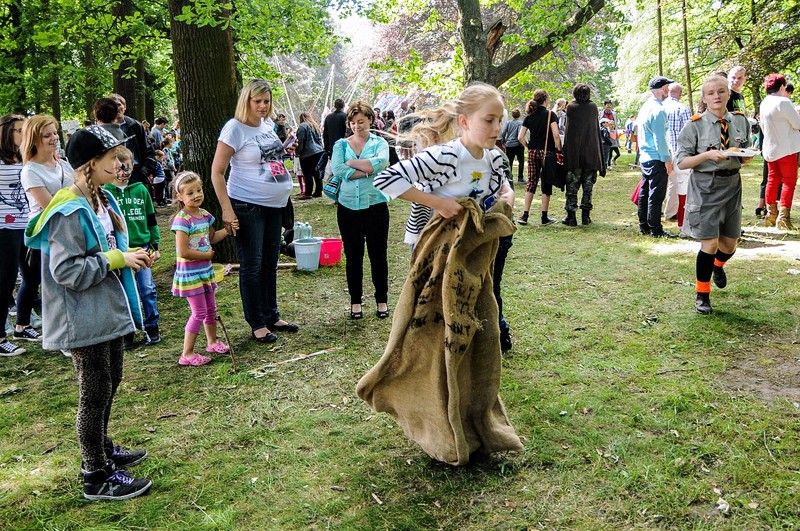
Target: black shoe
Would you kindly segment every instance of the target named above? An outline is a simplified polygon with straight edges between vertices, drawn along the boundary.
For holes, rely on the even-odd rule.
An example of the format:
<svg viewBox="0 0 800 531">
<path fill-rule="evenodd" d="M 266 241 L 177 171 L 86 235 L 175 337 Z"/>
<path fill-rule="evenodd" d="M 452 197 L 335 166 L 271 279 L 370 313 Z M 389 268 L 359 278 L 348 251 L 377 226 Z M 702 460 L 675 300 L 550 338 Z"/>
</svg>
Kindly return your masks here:
<svg viewBox="0 0 800 531">
<path fill-rule="evenodd" d="M 42 342 L 42 336 L 35 329 L 30 326 L 26 326 L 22 331 L 14 330 L 13 336 L 16 340 L 20 340 L 34 342 Z"/>
<path fill-rule="evenodd" d="M 542 218 L 541 224 L 544 226 L 550 225 L 556 223 L 557 220 L 552 218 L 546 217 L 548 218 Z"/>
<path fill-rule="evenodd" d="M 562 224 L 572 227 L 577 226 L 577 222 L 576 215 L 574 211 L 567 211 L 567 216 L 562 220 Z"/>
<path fill-rule="evenodd" d="M 350 318 L 352 320 L 359 320 L 363 318 L 363 309 L 360 311 L 353 311 L 351 305 Z"/>
<path fill-rule="evenodd" d="M 676 235 L 662 230 L 661 232 L 655 233 L 651 233 L 651 237 L 655 238 L 674 239 L 679 237 Z"/>
<path fill-rule="evenodd" d="M 124 500 L 133 498 L 145 493 L 152 486 L 152 481 L 145 479 L 136 479 L 132 477 L 126 471 L 117 471 L 112 463 L 108 463 L 105 467 L 93 472 L 84 473 L 84 498 L 91 500 Z"/>
<path fill-rule="evenodd" d="M 727 283 L 727 277 L 723 267 L 714 266 L 713 271 L 713 281 L 716 287 L 721 289 L 726 287 Z"/>
<path fill-rule="evenodd" d="M 500 341 L 501 351 L 504 352 L 508 351 L 512 349 L 512 344 L 510 334 L 507 330 L 505 331 L 501 331 L 500 336 Z"/>
<path fill-rule="evenodd" d="M 590 211 L 586 209 L 582 209 L 582 213 L 581 222 L 584 225 L 588 225 L 592 223 L 592 221 L 590 217 Z"/>
<path fill-rule="evenodd" d="M 761 219 L 765 218 L 766 214 L 766 208 L 762 208 L 760 207 L 755 209 L 755 216 L 760 219 Z"/>
<path fill-rule="evenodd" d="M 288 323 L 283 325 L 273 324 L 269 327 L 272 331 L 281 332 L 294 333 L 298 332 L 299 328 L 298 324 L 292 323 Z"/>
<path fill-rule="evenodd" d="M 695 306 L 696 311 L 701 314 L 706 315 L 711 314 L 713 311 L 712 307 L 710 303 L 710 297 L 709 293 L 700 293 L 698 292 L 696 297 Z"/>
<path fill-rule="evenodd" d="M 124 350 L 130 350 L 135 348 L 134 333 L 131 333 L 124 336 L 124 342 L 123 346 Z"/>
<path fill-rule="evenodd" d="M 389 309 L 387 308 L 388 309 L 384 311 L 378 310 L 376 310 L 376 316 L 380 319 L 385 319 L 389 317 L 390 313 Z"/>
<path fill-rule="evenodd" d="M 159 327 L 156 325 L 149 327 L 145 327 L 145 346 L 151 346 L 157 344 L 161 342 Z"/>
<path fill-rule="evenodd" d="M 520 184 L 524 184 L 527 182 L 523 179 L 519 179 L 516 181 Z"/>
<path fill-rule="evenodd" d="M 527 225 L 528 223 L 528 216 L 524 214 L 516 221 L 521 225 Z"/>
<path fill-rule="evenodd" d="M 110 457 L 117 469 L 121 469 L 136 465 L 143 461 L 147 456 L 147 450 L 134 450 L 132 451 L 124 450 L 119 446 L 114 446 L 112 455 Z"/>
<path fill-rule="evenodd" d="M 253 331 L 252 334 L 252 339 L 258 342 L 266 344 L 276 342 L 278 338 L 276 334 L 269 332 L 263 337 L 257 337 Z"/>
<path fill-rule="evenodd" d="M 640 224 L 639 229 L 639 234 L 644 236 L 647 235 L 651 235 L 651 231 L 649 227 L 649 226 Z"/>
</svg>

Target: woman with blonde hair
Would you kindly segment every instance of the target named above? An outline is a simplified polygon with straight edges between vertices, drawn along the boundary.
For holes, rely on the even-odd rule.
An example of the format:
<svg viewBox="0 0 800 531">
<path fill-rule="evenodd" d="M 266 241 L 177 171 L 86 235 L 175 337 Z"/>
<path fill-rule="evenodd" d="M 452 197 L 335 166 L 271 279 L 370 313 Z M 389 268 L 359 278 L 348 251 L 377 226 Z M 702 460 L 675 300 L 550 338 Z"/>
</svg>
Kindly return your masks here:
<svg viewBox="0 0 800 531">
<path fill-rule="evenodd" d="M 304 112 L 299 115 L 298 123 L 296 155 L 299 159 L 305 181 L 305 191 L 298 199 L 305 200 L 322 196 L 322 178 L 317 168 L 323 149 L 319 126 L 309 113 Z"/>
<path fill-rule="evenodd" d="M 54 195 L 60 190 L 73 185 L 75 173 L 67 162 L 59 158 L 57 154 L 60 142 L 58 132 L 59 125 L 54 117 L 47 115 L 35 115 L 24 124 L 21 149 L 23 166 L 20 177 L 29 205 L 29 218 L 33 218 L 49 205 Z M 20 262 L 23 279 L 17 298 L 17 319 L 14 334 L 14 338 L 30 341 L 41 341 L 41 335 L 31 326 L 31 316 L 41 280 L 41 252 L 31 249 Z"/>
<path fill-rule="evenodd" d="M 277 267 L 280 250 L 283 208 L 287 205 L 292 188 L 292 178 L 283 163 L 284 146 L 277 136 L 272 119 L 272 89 L 264 80 L 252 80 L 243 87 L 238 100 L 234 117 L 223 126 L 212 165 L 211 178 L 222 212 L 222 221 L 229 234 L 234 236 L 240 262 L 239 284 L 245 318 L 251 328 L 253 339 L 264 344 L 276 341 L 275 331 L 296 332 L 300 327 L 281 319 L 277 304 Z M 226 183 L 225 174 L 229 165 L 230 174 Z"/>
</svg>

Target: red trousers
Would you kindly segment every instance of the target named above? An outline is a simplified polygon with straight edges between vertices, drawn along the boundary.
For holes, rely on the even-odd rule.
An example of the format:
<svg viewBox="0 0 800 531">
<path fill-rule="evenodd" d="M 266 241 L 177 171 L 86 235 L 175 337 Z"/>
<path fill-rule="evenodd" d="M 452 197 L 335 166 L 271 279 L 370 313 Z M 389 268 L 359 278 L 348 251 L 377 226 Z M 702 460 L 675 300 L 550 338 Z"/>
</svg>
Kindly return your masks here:
<svg viewBox="0 0 800 531">
<path fill-rule="evenodd" d="M 780 200 L 780 206 L 787 208 L 791 208 L 798 175 L 798 154 L 794 153 L 781 158 L 772 162 L 767 162 L 768 170 L 768 180 L 765 195 L 766 204 L 774 204 L 778 203 L 777 192 L 778 185 L 782 185 L 782 190 Z"/>
</svg>

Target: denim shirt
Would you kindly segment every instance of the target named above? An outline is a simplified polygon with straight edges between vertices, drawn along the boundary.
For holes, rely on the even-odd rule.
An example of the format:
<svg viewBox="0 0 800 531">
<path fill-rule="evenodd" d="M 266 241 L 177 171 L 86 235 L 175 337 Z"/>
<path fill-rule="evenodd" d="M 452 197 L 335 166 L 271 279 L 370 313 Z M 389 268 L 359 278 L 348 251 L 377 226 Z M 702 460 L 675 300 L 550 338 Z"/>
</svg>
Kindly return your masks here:
<svg viewBox="0 0 800 531">
<path fill-rule="evenodd" d="M 388 166 L 389 150 L 387 141 L 371 133 L 359 157 L 355 154 L 346 139 L 339 140 L 334 144 L 332 152 L 332 173 L 341 178 L 338 201 L 341 205 L 351 210 L 363 210 L 380 203 L 388 203 L 388 197 L 381 191 L 374 187 L 373 181 L 375 176 Z M 373 167 L 373 173 L 368 177 L 353 180 L 349 178 L 357 171 L 344 163 L 353 159 L 369 160 Z"/>
</svg>

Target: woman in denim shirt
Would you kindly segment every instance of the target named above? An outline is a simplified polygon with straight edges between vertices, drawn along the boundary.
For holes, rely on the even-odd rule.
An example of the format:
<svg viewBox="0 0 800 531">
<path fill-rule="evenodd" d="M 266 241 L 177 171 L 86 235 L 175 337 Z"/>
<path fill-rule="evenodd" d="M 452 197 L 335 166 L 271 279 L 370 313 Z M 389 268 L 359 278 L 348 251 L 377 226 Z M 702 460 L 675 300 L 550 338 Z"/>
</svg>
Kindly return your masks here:
<svg viewBox="0 0 800 531">
<path fill-rule="evenodd" d="M 388 300 L 388 258 L 387 253 L 389 221 L 388 198 L 373 186 L 373 177 L 387 166 L 389 155 L 389 147 L 386 140 L 370 132 L 370 125 L 374 119 L 374 112 L 368 103 L 358 100 L 348 108 L 347 120 L 353 133 L 350 137 L 336 141 L 332 151 L 332 172 L 341 178 L 338 200 L 337 219 L 346 258 L 346 274 L 351 303 L 350 319 L 359 319 L 363 317 L 362 303 L 363 285 L 363 261 L 365 240 L 370 261 L 372 282 L 375 288 L 376 316 L 381 319 L 389 317 Z"/>
</svg>

